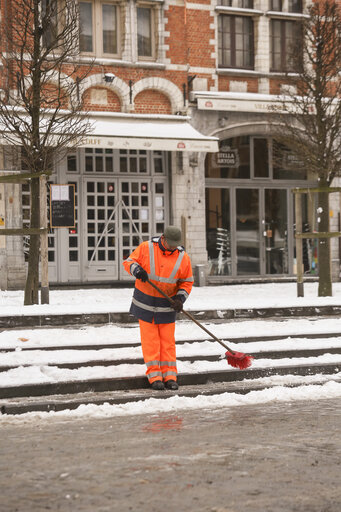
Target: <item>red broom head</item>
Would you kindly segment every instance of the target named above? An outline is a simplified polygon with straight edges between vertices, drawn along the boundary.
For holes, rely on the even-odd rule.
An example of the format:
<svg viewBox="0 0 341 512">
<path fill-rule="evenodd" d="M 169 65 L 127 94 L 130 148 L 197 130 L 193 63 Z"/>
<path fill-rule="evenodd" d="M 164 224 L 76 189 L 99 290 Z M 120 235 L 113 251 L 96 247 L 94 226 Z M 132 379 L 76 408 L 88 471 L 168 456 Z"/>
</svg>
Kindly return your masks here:
<svg viewBox="0 0 341 512">
<path fill-rule="evenodd" d="M 227 361 L 232 367 L 241 369 L 242 370 L 247 368 L 251 366 L 252 365 L 253 357 L 239 352 L 231 352 L 227 351 L 225 354 Z"/>
</svg>

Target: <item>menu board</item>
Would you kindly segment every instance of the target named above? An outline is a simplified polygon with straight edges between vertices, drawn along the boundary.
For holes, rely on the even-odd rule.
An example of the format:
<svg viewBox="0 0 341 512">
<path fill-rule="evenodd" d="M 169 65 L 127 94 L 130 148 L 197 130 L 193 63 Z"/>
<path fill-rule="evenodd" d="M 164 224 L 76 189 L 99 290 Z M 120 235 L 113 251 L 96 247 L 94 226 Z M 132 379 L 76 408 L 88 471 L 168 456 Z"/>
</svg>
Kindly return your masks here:
<svg viewBox="0 0 341 512">
<path fill-rule="evenodd" d="M 75 184 L 50 184 L 50 228 L 59 228 L 64 227 L 71 228 L 75 227 Z"/>
</svg>

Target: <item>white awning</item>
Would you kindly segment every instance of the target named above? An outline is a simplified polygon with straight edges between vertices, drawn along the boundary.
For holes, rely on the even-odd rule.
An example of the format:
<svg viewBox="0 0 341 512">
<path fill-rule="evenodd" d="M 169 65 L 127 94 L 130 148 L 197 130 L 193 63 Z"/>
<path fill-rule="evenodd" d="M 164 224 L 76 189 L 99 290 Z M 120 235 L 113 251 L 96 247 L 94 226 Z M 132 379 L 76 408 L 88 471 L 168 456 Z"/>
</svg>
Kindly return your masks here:
<svg viewBox="0 0 341 512">
<path fill-rule="evenodd" d="M 78 147 L 148 150 L 177 151 L 204 152 L 218 152 L 218 138 L 203 135 L 190 124 L 188 116 L 168 115 L 154 115 L 111 113 L 91 113 L 83 119 L 89 119 L 91 126 L 91 131 L 89 135 L 79 140 Z M 53 146 L 57 144 L 59 135 L 57 130 L 49 135 L 47 144 Z M 1 137 L 1 133 L 10 133 L 9 129 L 0 123 L 0 144 L 6 144 L 5 138 Z M 40 133 L 46 133 L 47 118 L 48 114 L 41 118 Z M 10 136 L 10 144 L 20 144 L 20 140 L 15 133 Z M 23 116 L 23 131 L 30 123 L 27 117 Z M 61 114 L 57 128 L 62 133 L 63 123 Z M 65 130 L 69 129 L 66 124 Z"/>
<path fill-rule="evenodd" d="M 112 114 L 108 115 L 99 115 L 90 118 L 92 126 L 92 134 L 86 137 L 82 142 L 81 147 L 125 149 L 160 150 L 173 151 L 214 152 L 218 152 L 218 139 L 214 137 L 205 136 L 195 129 L 189 122 L 189 118 L 184 116 L 151 115 L 125 114 Z"/>
<path fill-rule="evenodd" d="M 193 91 L 191 95 L 192 100 L 197 99 L 197 106 L 199 110 L 242 112 L 273 113 L 288 113 L 288 111 L 283 108 L 283 97 L 268 94 L 250 93 L 220 92 L 209 92 Z M 291 98 L 286 98 L 289 103 Z"/>
</svg>

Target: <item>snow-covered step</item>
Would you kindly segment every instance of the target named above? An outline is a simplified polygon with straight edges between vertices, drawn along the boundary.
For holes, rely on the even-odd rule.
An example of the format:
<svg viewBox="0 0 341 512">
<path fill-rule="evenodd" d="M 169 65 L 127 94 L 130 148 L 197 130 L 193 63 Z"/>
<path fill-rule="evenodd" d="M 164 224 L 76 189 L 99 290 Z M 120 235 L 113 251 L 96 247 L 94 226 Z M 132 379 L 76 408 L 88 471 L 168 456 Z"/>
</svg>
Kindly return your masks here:
<svg viewBox="0 0 341 512">
<path fill-rule="evenodd" d="M 130 346 L 138 347 L 140 343 L 140 338 L 138 325 L 125 326 L 112 324 L 103 326 L 92 326 L 77 328 L 24 329 L 8 330 L 0 332 L 0 352 L 18 349 L 31 350 L 40 348 L 47 350 L 76 349 L 82 350 L 112 348 L 122 348 Z M 341 336 L 341 318 L 326 319 L 316 318 L 312 319 L 246 320 L 217 323 L 202 323 L 206 328 L 216 336 L 227 343 L 252 343 L 258 341 L 269 341 L 280 340 L 292 337 L 296 339 L 301 338 L 325 338 Z M 183 344 L 198 341 L 211 340 L 211 338 L 192 322 L 181 322 L 176 322 L 176 339 L 179 346 Z"/>
<path fill-rule="evenodd" d="M 80 393 L 27 397 L 19 397 L 0 400 L 0 410 L 2 414 L 22 414 L 35 411 L 53 411 L 72 410 L 84 405 L 123 404 L 130 402 L 142 402 L 151 398 L 158 399 L 167 399 L 175 394 L 180 397 L 214 396 L 229 393 L 246 394 L 251 392 L 274 388 L 292 388 L 305 386 L 320 385 L 336 382 L 341 382 L 341 373 L 332 375 L 323 374 L 301 376 L 291 374 L 282 376 L 278 375 L 233 382 L 209 382 L 205 384 L 188 385 L 180 387 L 178 391 L 174 392 L 166 390 L 162 392 L 145 389 L 103 392 L 96 392 L 92 391 Z"/>
<path fill-rule="evenodd" d="M 0 371 L 4 371 L 5 367 L 11 367 L 36 365 L 53 365 L 66 368 L 75 368 L 79 366 L 111 365 L 143 363 L 141 347 L 129 344 L 123 347 L 113 346 L 116 348 L 99 348 L 95 346 L 85 351 L 84 347 L 71 349 L 61 345 L 59 350 L 50 351 L 45 349 L 38 349 L 24 350 L 19 346 L 14 350 L 0 353 Z M 341 352 L 341 337 L 334 338 L 322 338 L 312 339 L 290 338 L 265 342 L 241 343 L 229 342 L 230 348 L 253 355 L 257 358 L 272 358 L 295 357 L 316 356 L 328 352 L 336 354 Z M 210 340 L 198 341 L 191 340 L 177 345 L 177 360 L 191 360 L 199 359 L 216 360 L 224 357 L 225 349 L 218 342 Z"/>
<path fill-rule="evenodd" d="M 4 399 L 16 397 L 29 397 L 62 394 L 94 392 L 98 393 L 110 391 L 136 390 L 150 388 L 144 375 L 142 375 L 144 369 L 141 365 L 139 376 L 136 370 L 134 375 L 122 377 L 114 375 L 113 367 L 101 368 L 102 376 L 95 377 L 95 373 L 84 380 L 84 374 L 78 370 L 60 370 L 50 367 L 41 368 L 45 379 L 34 378 L 28 383 L 24 384 L 21 375 L 18 383 L 12 374 L 12 380 L 0 389 L 0 408 Z M 319 358 L 312 358 L 309 362 L 306 358 L 304 363 L 286 364 L 284 359 L 279 365 L 267 366 L 265 359 L 263 365 L 259 364 L 243 371 L 233 369 L 223 370 L 217 366 L 209 371 L 200 371 L 200 366 L 194 371 L 181 371 L 178 378 L 180 386 L 195 385 L 205 385 L 209 383 L 225 382 L 232 382 L 284 375 L 332 375 L 336 378 L 340 378 L 341 362 L 341 356 L 339 361 L 331 363 L 327 359 L 318 361 Z M 68 374 L 69 379 L 64 372 L 73 372 Z M 187 369 L 191 370 L 190 363 Z"/>
<path fill-rule="evenodd" d="M 56 345 L 36 343 L 30 343 L 28 338 L 19 337 L 16 343 L 7 344 L 5 343 L 0 344 L 0 353 L 14 352 L 19 350 L 24 351 L 33 351 L 39 349 L 47 351 L 74 350 L 84 350 L 86 351 L 93 350 L 116 349 L 132 347 L 141 347 L 140 341 L 108 343 L 103 344 L 93 343 L 72 345 L 72 342 L 66 345 Z M 321 339 L 322 335 L 324 339 L 331 338 L 339 338 L 341 341 L 341 332 L 321 333 L 308 333 L 297 334 L 294 338 L 285 334 L 273 336 L 273 335 L 252 336 L 236 338 L 231 336 L 230 339 L 220 338 L 224 343 L 231 344 L 253 343 L 258 341 L 263 342 L 271 342 L 279 340 L 300 339 L 308 339 L 310 340 Z M 218 343 L 207 337 L 200 338 L 182 340 L 176 340 L 177 347 L 187 343 L 192 344 L 192 343 L 209 341 Z"/>
<path fill-rule="evenodd" d="M 98 358 L 90 358 L 93 356 L 82 351 L 80 355 L 85 356 L 80 358 L 74 354 L 69 360 L 65 353 L 59 354 L 67 357 L 46 359 L 44 363 L 39 362 L 39 357 L 34 358 L 38 354 L 35 352 L 31 352 L 32 360 L 19 362 L 14 359 L 5 363 L 0 359 L 0 373 L 19 367 L 41 366 L 43 364 L 64 369 L 77 369 L 82 367 L 105 366 L 112 366 L 134 364 L 144 364 L 143 357 L 123 357 L 108 359 L 101 359 L 102 354 L 98 354 Z M 257 359 L 265 358 L 270 359 L 293 358 L 307 358 L 320 356 L 326 353 L 331 354 L 337 354 L 341 355 L 341 346 L 334 348 L 329 347 L 316 349 L 286 350 L 287 351 L 279 350 L 267 351 L 263 350 L 259 352 L 247 352 L 252 355 Z M 188 361 L 192 363 L 196 361 L 216 361 L 223 357 L 222 355 L 202 354 L 187 355 L 189 356 L 181 355 L 177 357 L 177 361 Z"/>
</svg>

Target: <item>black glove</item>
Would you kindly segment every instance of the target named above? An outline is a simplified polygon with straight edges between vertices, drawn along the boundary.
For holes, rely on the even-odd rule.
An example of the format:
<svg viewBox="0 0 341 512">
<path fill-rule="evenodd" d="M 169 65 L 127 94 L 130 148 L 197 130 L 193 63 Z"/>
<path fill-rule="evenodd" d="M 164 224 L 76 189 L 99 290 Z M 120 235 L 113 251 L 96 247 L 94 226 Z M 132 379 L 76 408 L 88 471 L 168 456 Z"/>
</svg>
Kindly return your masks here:
<svg viewBox="0 0 341 512">
<path fill-rule="evenodd" d="M 136 278 L 141 280 L 142 282 L 146 282 L 148 279 L 148 274 L 142 267 L 138 266 L 137 266 L 133 273 Z"/>
<path fill-rule="evenodd" d="M 183 309 L 183 305 L 182 301 L 180 297 L 175 297 L 173 300 L 172 308 L 177 312 L 181 312 Z"/>
</svg>

